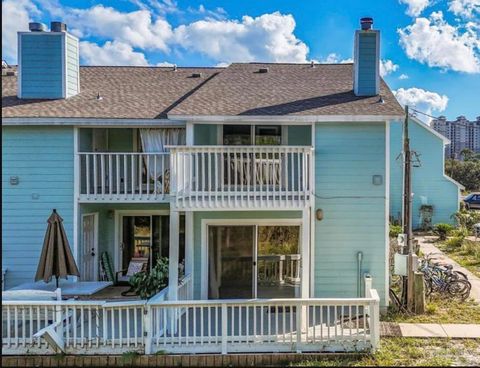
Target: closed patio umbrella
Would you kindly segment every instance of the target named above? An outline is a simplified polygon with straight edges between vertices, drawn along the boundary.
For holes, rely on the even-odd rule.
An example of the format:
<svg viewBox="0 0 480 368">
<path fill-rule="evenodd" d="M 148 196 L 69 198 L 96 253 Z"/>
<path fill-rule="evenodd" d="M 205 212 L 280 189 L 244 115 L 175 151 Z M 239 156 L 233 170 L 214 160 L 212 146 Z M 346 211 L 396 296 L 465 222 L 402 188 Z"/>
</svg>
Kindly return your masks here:
<svg viewBox="0 0 480 368">
<path fill-rule="evenodd" d="M 63 220 L 58 214 L 54 208 L 53 212 L 48 220 L 48 224 L 40 259 L 35 278 L 35 281 L 42 280 L 49 283 L 54 275 L 56 279 L 56 285 L 58 289 L 58 280 L 60 277 L 65 278 L 70 275 L 80 276 L 78 269 L 70 249 L 69 243 L 63 226 Z"/>
</svg>

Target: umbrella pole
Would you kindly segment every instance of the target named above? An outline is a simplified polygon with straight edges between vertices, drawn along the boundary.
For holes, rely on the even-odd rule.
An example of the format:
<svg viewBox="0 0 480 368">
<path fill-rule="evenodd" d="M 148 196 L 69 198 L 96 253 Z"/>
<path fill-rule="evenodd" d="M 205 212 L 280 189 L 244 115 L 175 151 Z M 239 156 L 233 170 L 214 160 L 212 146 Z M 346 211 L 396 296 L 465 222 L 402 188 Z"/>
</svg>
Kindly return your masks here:
<svg viewBox="0 0 480 368">
<path fill-rule="evenodd" d="M 59 279 L 57 275 L 56 277 L 56 286 L 57 290 L 59 286 Z"/>
</svg>

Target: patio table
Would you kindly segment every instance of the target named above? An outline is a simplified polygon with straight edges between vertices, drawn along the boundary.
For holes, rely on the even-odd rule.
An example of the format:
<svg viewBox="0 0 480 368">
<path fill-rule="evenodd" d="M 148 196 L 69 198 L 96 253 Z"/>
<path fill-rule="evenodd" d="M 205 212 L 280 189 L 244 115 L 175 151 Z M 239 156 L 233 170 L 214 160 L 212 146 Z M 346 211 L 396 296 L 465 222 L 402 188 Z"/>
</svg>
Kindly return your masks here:
<svg viewBox="0 0 480 368">
<path fill-rule="evenodd" d="M 104 281 L 86 281 L 72 282 L 60 280 L 59 284 L 59 288 L 61 289 L 62 296 L 70 297 L 79 296 L 91 296 L 99 291 L 104 289 L 114 284 L 112 282 Z M 24 283 L 13 288 L 10 290 L 39 290 L 54 291 L 56 287 L 54 279 L 52 282 L 46 283 L 42 281 L 34 282 Z"/>
</svg>

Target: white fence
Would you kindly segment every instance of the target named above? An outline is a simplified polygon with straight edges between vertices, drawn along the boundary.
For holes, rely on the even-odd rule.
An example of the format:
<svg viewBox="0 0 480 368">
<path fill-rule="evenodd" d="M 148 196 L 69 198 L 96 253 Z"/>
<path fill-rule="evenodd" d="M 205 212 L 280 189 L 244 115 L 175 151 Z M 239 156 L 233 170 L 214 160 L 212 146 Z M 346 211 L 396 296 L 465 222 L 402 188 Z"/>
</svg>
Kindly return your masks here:
<svg viewBox="0 0 480 368">
<path fill-rule="evenodd" d="M 2 301 L 2 354 L 42 354 L 60 351 L 70 354 L 116 354 L 128 351 L 144 352 L 148 354 L 160 351 L 171 353 L 221 353 L 244 352 L 339 351 L 357 351 L 375 349 L 379 341 L 379 298 L 376 291 L 367 289 L 367 298 L 343 299 L 296 299 L 191 301 L 191 278 L 187 276 L 179 286 L 178 296 L 186 300 L 166 301 L 165 290 L 148 301 L 127 301 L 111 303 L 102 301 Z"/>
<path fill-rule="evenodd" d="M 258 208 L 298 208 L 305 207 L 309 202 L 313 186 L 312 168 L 313 164 L 312 148 L 303 146 L 170 146 L 171 156 L 172 188 L 171 192 L 175 206 L 179 208 L 229 208 L 233 207 Z"/>
<path fill-rule="evenodd" d="M 335 351 L 357 351 L 373 349 L 377 346 L 378 338 L 378 298 L 364 298 L 362 299 L 296 299 L 199 301 L 179 302 L 169 301 L 157 304 L 151 304 L 150 308 L 154 311 L 153 330 L 159 333 L 154 334 L 151 343 L 151 352 L 162 351 L 173 353 L 219 353 L 248 352 Z"/>
<path fill-rule="evenodd" d="M 110 201 L 114 200 L 131 201 L 139 201 L 150 200 L 155 201 L 164 200 L 170 189 L 170 158 L 168 153 L 111 153 L 85 152 L 78 154 L 80 174 L 79 195 L 81 201 Z"/>
</svg>

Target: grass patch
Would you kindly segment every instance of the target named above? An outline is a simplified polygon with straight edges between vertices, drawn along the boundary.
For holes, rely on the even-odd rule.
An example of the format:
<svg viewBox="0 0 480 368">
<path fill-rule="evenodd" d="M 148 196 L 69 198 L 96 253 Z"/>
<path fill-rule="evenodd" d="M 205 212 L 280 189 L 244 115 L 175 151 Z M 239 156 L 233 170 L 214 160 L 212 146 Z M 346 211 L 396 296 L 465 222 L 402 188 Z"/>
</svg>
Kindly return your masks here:
<svg viewBox="0 0 480 368">
<path fill-rule="evenodd" d="M 429 339 L 407 338 L 383 338 L 379 349 L 373 354 L 369 354 L 358 357 L 351 356 L 328 358 L 320 358 L 317 360 L 311 360 L 293 364 L 293 366 L 319 367 L 326 366 L 450 366 L 454 365 L 475 366 L 478 364 L 478 357 L 480 353 L 480 340 L 460 340 L 438 339 L 433 338 Z"/>
<path fill-rule="evenodd" d="M 480 242 L 465 239 L 459 244 L 452 244 L 451 238 L 444 243 L 440 243 L 437 245 L 439 249 L 459 264 L 471 272 L 478 277 L 480 277 Z"/>
<path fill-rule="evenodd" d="M 425 313 L 421 315 L 409 315 L 396 312 L 390 309 L 381 319 L 383 321 L 401 323 L 399 322 L 412 323 L 461 323 L 468 324 L 475 323 L 480 324 L 480 305 L 472 299 L 467 300 L 462 302 L 454 299 L 441 297 L 437 295 L 435 295 L 428 299 L 426 304 Z"/>
</svg>

